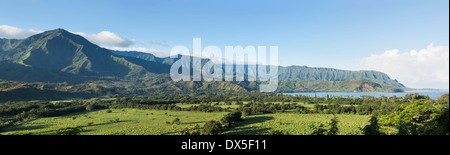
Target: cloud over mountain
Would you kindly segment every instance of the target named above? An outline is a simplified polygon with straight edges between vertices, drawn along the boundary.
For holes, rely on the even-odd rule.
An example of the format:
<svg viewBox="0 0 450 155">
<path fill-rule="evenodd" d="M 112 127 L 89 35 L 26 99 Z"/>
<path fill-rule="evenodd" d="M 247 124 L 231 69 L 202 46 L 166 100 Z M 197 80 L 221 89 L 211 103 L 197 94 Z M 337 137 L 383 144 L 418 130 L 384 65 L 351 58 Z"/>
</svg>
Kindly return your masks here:
<svg viewBox="0 0 450 155">
<path fill-rule="evenodd" d="M 134 51 L 146 53 L 152 54 L 158 57 L 169 57 L 170 55 L 170 53 L 169 52 L 165 52 L 157 50 L 152 48 L 136 47 L 113 47 L 109 48 L 106 49 L 108 49 L 118 51 Z"/>
<path fill-rule="evenodd" d="M 0 25 L 0 38 L 17 39 L 23 39 L 35 34 L 37 34 L 42 32 L 44 31 L 39 31 L 31 29 L 27 30 L 24 30 L 16 27 L 5 25 Z"/>
<path fill-rule="evenodd" d="M 135 39 L 129 39 L 122 37 L 119 35 L 113 32 L 107 31 L 102 31 L 96 34 L 88 34 L 81 32 L 72 32 L 79 35 L 80 35 L 84 37 L 88 40 L 98 45 L 103 45 L 113 47 L 128 47 L 132 45 L 137 42 Z M 15 39 L 24 39 L 33 35 L 40 33 L 44 32 L 32 29 L 26 30 L 19 28 L 7 25 L 0 25 L 0 38 Z"/>
<path fill-rule="evenodd" d="M 102 31 L 102 32 L 95 34 L 87 34 L 80 32 L 76 32 L 74 33 L 84 37 L 95 44 L 112 46 L 117 47 L 128 47 L 136 43 L 136 40 L 134 39 L 129 39 L 122 37 L 117 34 L 113 32 L 107 31 Z"/>
</svg>

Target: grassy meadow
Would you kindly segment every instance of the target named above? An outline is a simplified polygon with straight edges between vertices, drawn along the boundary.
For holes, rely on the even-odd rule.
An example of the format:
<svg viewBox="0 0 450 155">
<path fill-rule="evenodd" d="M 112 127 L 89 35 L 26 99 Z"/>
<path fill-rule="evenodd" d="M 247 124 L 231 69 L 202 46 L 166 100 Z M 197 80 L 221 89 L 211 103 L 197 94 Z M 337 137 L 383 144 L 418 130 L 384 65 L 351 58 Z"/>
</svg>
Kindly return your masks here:
<svg viewBox="0 0 450 155">
<path fill-rule="evenodd" d="M 213 120 L 219 120 L 229 112 L 214 112 L 210 113 L 195 111 L 179 111 L 157 110 L 119 109 L 111 109 L 111 111 L 104 109 L 70 114 L 63 116 L 39 118 L 22 121 L 3 129 L 0 135 L 25 135 L 29 134 L 36 135 L 49 135 L 58 134 L 58 131 L 76 127 L 82 127 L 81 135 L 179 135 L 183 129 L 192 128 L 196 125 L 201 126 L 208 121 Z M 259 114 L 246 116 L 243 122 L 239 122 L 233 127 L 223 133 L 226 135 L 262 135 L 275 130 L 294 135 L 309 135 L 312 131 L 310 126 L 322 123 L 326 126 L 334 116 L 329 114 L 302 114 L 296 113 L 288 109 L 285 113 L 279 113 Z M 339 125 L 340 135 L 357 135 L 362 133 L 359 129 L 368 124 L 369 116 L 365 115 L 356 115 L 338 114 Z M 239 107 L 239 105 L 234 104 L 229 105 L 224 102 L 214 102 L 209 105 L 217 106 L 230 111 Z M 188 108 L 192 106 L 199 106 L 207 103 L 197 104 L 187 104 L 177 103 L 176 106 L 183 108 Z M 298 103 L 310 110 L 315 104 Z M 180 121 L 179 125 L 166 123 L 173 122 L 177 117 Z M 282 104 L 285 102 L 269 102 L 276 104 Z M 249 104 L 245 100 L 242 104 Z"/>
<path fill-rule="evenodd" d="M 245 118 L 244 122 L 239 122 L 237 126 L 224 133 L 230 135 L 257 135 L 264 134 L 272 130 L 276 130 L 281 131 L 287 133 L 291 135 L 310 135 L 312 131 L 310 128 L 311 125 L 317 125 L 322 122 L 326 127 L 330 121 L 333 117 L 333 115 L 327 114 L 308 114 L 286 113 L 270 113 L 272 114 L 251 115 Z M 339 129 L 339 135 L 357 135 L 362 134 L 359 128 L 363 128 L 364 126 L 369 124 L 368 122 L 370 118 L 369 116 L 359 115 L 350 115 L 340 114 L 336 115 L 339 121 L 338 125 Z"/>
<path fill-rule="evenodd" d="M 57 130 L 73 127 L 84 126 L 81 135 L 172 135 L 181 134 L 180 131 L 186 128 L 192 127 L 197 124 L 201 126 L 208 121 L 214 119 L 218 120 L 224 116 L 227 112 L 218 112 L 208 113 L 202 112 L 176 111 L 152 110 L 122 109 L 112 109 L 112 112 L 108 113 L 107 110 L 101 110 L 89 112 L 76 113 L 64 116 L 33 119 L 17 123 L 2 130 L 2 135 L 21 135 L 25 134 L 42 135 L 49 135 L 56 134 Z M 173 124 L 166 124 L 166 122 L 171 122 L 178 117 L 181 122 L 179 125 Z"/>
<path fill-rule="evenodd" d="M 182 111 L 148 110 L 126 109 L 114 109 L 109 113 L 105 110 L 77 113 L 64 116 L 33 119 L 18 123 L 12 126 L 3 129 L 2 135 L 22 135 L 26 134 L 41 135 L 49 135 L 56 134 L 58 130 L 73 127 L 84 126 L 81 135 L 179 135 L 181 130 L 194 127 L 197 124 L 201 126 L 206 122 L 210 120 L 219 120 L 228 112 L 215 112 L 211 113 Z M 243 122 L 239 122 L 236 126 L 223 133 L 226 135 L 258 135 L 265 134 L 271 130 L 277 130 L 289 133 L 291 135 L 307 135 L 312 133 L 309 125 L 321 123 L 326 125 L 334 115 L 320 114 L 275 113 L 270 114 L 248 115 Z M 348 135 L 361 134 L 359 127 L 363 127 L 368 124 L 369 116 L 353 115 L 343 115 L 337 115 L 339 122 L 339 134 L 344 135 Z M 171 122 L 178 117 L 181 122 L 179 125 L 173 124 L 168 124 L 165 122 Z"/>
</svg>

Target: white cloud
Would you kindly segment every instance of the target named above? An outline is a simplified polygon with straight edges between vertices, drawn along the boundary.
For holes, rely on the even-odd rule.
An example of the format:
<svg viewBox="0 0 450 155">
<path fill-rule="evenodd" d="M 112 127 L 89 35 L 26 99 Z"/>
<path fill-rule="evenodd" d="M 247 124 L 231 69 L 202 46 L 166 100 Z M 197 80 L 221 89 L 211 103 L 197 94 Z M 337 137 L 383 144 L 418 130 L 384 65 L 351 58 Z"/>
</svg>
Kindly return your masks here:
<svg viewBox="0 0 450 155">
<path fill-rule="evenodd" d="M 16 27 L 5 25 L 0 25 L 0 38 L 17 39 L 22 39 L 26 38 L 35 34 L 41 33 L 44 31 L 37 31 L 32 29 L 26 30 L 21 29 Z"/>
<path fill-rule="evenodd" d="M 74 33 L 82 36 L 88 40 L 96 44 L 101 45 L 106 45 L 116 47 L 128 47 L 136 43 L 136 40 L 134 39 L 130 39 L 124 38 L 115 33 L 108 31 L 103 31 L 97 34 L 87 34 L 80 32 L 72 32 Z"/>
<path fill-rule="evenodd" d="M 382 54 L 374 54 L 367 58 L 363 58 L 360 62 L 360 66 L 366 69 L 381 71 L 389 75 L 391 78 L 396 79 L 408 87 L 415 88 L 434 88 L 449 89 L 449 46 L 434 46 L 434 44 L 430 44 L 427 48 L 418 51 L 414 50 L 402 53 L 397 49 L 386 51 Z"/>
<path fill-rule="evenodd" d="M 107 49 L 118 51 L 134 51 L 146 53 L 152 54 L 156 56 L 157 57 L 169 57 L 170 55 L 170 53 L 169 52 L 165 52 L 159 51 L 155 49 L 151 49 L 142 47 L 111 47 Z"/>
<path fill-rule="evenodd" d="M 88 34 L 80 32 L 71 32 L 80 35 L 84 37 L 88 40 L 96 44 L 101 45 L 116 47 L 128 47 L 136 43 L 136 39 L 129 39 L 122 37 L 117 34 L 113 32 L 107 31 L 103 31 L 97 34 Z M 27 30 L 22 29 L 15 27 L 7 25 L 0 25 L 0 38 L 15 39 L 23 39 L 39 33 L 42 33 L 44 31 L 39 31 L 31 29 Z"/>
</svg>

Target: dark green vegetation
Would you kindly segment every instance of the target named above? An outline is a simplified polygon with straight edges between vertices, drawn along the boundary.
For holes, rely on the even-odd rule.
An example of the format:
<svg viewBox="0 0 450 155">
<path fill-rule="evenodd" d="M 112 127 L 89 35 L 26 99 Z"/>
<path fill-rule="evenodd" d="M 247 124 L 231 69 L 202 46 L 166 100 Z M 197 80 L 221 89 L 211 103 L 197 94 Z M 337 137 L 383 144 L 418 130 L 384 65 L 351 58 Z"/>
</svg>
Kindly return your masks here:
<svg viewBox="0 0 450 155">
<path fill-rule="evenodd" d="M 118 51 L 113 51 L 99 47 L 80 36 L 61 29 L 57 29 L 32 36 L 23 40 L 5 39 L 0 39 L 0 79 L 11 81 L 20 81 L 20 83 L 12 82 L 10 86 L 1 81 L 0 96 L 5 97 L 1 101 L 37 99 L 46 99 L 51 100 L 73 98 L 88 98 L 98 96 L 128 95 L 132 96 L 137 95 L 180 94 L 191 94 L 205 92 L 250 92 L 259 90 L 260 81 L 251 82 L 247 81 L 239 82 L 173 82 L 168 74 L 171 65 L 180 58 L 159 58 L 151 54 L 131 51 L 126 52 Z M 356 92 L 368 92 L 379 91 L 390 92 L 401 91 L 406 88 L 396 81 L 391 79 L 384 73 L 373 71 L 348 71 L 335 69 L 292 66 L 290 67 L 279 67 L 279 86 L 277 92 L 335 91 Z M 246 66 L 244 70 L 235 69 L 234 73 L 245 72 Z M 208 59 L 203 59 L 202 64 L 206 63 Z M 16 85 L 24 85 L 19 87 Z"/>
<path fill-rule="evenodd" d="M 329 122 L 329 129 L 326 129 L 324 125 L 321 122 L 318 126 L 312 125 L 310 127 L 312 131 L 312 135 L 337 135 L 339 131 L 339 129 L 337 125 L 339 121 L 337 117 L 335 115 L 333 119 L 332 117 L 330 124 Z M 369 126 L 368 128 L 370 128 Z"/>
<path fill-rule="evenodd" d="M 402 97 L 382 97 L 378 98 L 370 97 L 359 98 L 327 97 L 318 98 L 314 97 L 282 95 L 259 93 L 242 93 L 240 94 L 205 95 L 166 95 L 135 97 L 131 98 L 123 97 L 112 99 L 101 99 L 95 98 L 87 100 L 76 100 L 52 103 L 45 101 L 32 101 L 10 102 L 0 104 L 1 127 L 4 128 L 39 118 L 56 117 L 64 117 L 70 114 L 102 109 L 106 109 L 105 114 L 122 109 L 157 110 L 171 111 L 171 115 L 184 111 L 196 111 L 205 113 L 222 112 L 228 112 L 220 119 L 207 121 L 203 126 L 198 125 L 181 130 L 179 134 L 199 135 L 233 134 L 237 130 L 242 133 L 246 130 L 251 130 L 251 126 L 270 121 L 275 117 L 294 120 L 310 117 L 309 122 L 314 117 L 328 115 L 335 115 L 327 122 L 312 124 L 302 124 L 308 125 L 310 132 L 307 134 L 320 135 L 336 135 L 345 130 L 359 131 L 363 134 L 372 135 L 396 134 L 403 135 L 437 135 L 448 134 L 448 109 L 449 103 L 448 94 L 443 95 L 438 99 L 432 100 L 427 96 L 412 94 Z M 350 122 L 345 122 L 340 119 L 347 120 L 360 115 L 372 116 L 365 126 L 344 126 Z M 296 126 L 301 124 L 279 122 L 273 127 L 277 130 L 263 130 L 255 134 L 290 134 L 296 131 L 286 131 L 274 127 L 290 125 Z M 66 134 L 82 132 L 82 128 L 89 126 L 63 127 L 55 133 Z M 172 117 L 166 113 L 165 115 L 172 120 L 166 122 L 166 127 L 182 124 L 184 118 Z M 120 123 L 122 119 L 115 118 L 106 123 Z M 243 129 L 239 126 L 250 126 Z M 359 134 L 346 132 L 345 134 Z M 73 116 L 73 120 L 78 119 Z M 111 111 L 107 109 L 116 109 Z"/>
</svg>

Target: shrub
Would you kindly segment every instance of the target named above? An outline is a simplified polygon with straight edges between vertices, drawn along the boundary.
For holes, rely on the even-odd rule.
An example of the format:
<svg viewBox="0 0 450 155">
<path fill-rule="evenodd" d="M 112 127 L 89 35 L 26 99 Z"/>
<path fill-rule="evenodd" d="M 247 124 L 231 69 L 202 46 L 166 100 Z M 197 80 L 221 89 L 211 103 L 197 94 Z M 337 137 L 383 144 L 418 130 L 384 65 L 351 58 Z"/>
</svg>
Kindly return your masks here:
<svg viewBox="0 0 450 155">
<path fill-rule="evenodd" d="M 91 111 L 95 109 L 95 106 L 92 104 L 88 104 L 90 105 L 86 106 L 86 110 L 89 111 Z"/>
<path fill-rule="evenodd" d="M 212 120 L 210 121 L 209 121 L 204 125 L 202 130 L 201 131 L 201 135 L 218 135 L 222 130 L 221 124 L 222 126 L 222 124 L 217 121 Z"/>
<path fill-rule="evenodd" d="M 119 118 L 117 118 L 109 121 L 112 123 L 118 123 L 119 122 Z"/>
</svg>

